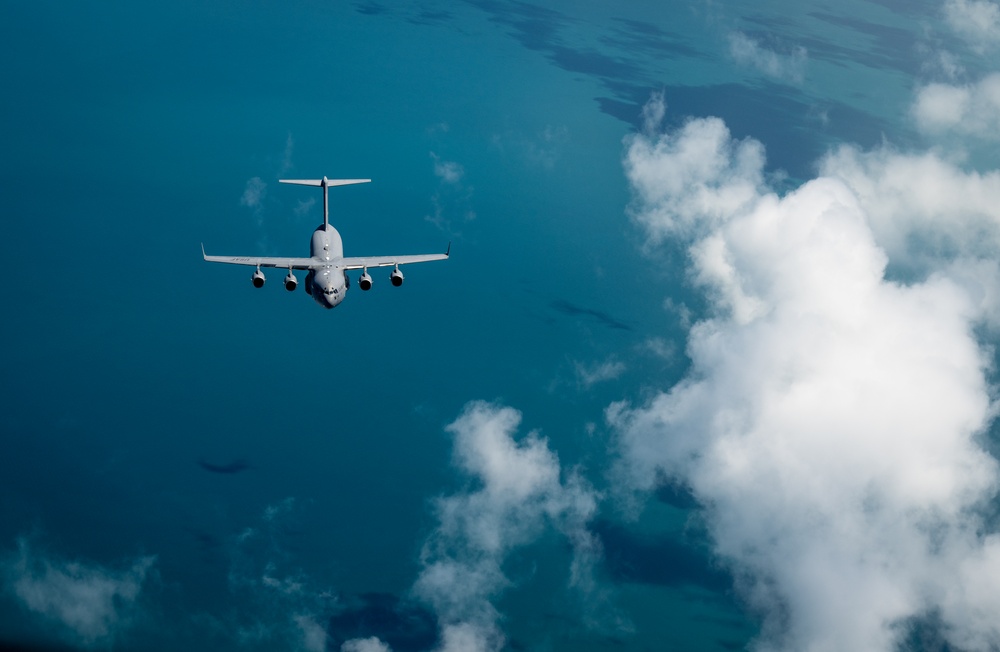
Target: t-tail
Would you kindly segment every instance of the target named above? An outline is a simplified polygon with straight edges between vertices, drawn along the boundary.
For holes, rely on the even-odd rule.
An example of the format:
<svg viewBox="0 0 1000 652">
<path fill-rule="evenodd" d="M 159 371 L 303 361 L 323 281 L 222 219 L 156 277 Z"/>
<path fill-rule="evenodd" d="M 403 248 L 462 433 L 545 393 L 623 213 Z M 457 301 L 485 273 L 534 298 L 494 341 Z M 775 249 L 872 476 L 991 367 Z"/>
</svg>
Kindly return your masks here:
<svg viewBox="0 0 1000 652">
<path fill-rule="evenodd" d="M 328 187 L 366 183 L 370 183 L 371 179 L 329 179 L 325 176 L 321 179 L 310 180 L 298 179 L 292 179 L 278 180 L 282 183 L 322 187 L 323 191 L 323 204 L 324 226 L 329 226 Z"/>
</svg>

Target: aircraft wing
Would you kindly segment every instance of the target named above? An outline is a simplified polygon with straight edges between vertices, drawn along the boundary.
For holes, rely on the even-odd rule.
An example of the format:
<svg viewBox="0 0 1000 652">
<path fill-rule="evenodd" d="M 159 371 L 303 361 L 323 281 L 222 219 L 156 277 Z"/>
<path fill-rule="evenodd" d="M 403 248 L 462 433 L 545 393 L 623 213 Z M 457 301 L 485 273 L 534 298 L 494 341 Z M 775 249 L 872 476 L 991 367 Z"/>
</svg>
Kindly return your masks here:
<svg viewBox="0 0 1000 652">
<path fill-rule="evenodd" d="M 449 259 L 450 253 L 450 242 L 445 253 L 441 254 L 430 254 L 387 256 L 353 257 L 345 257 L 338 262 L 337 266 L 343 269 L 356 269 L 392 266 L 414 263 L 426 262 Z"/>
<path fill-rule="evenodd" d="M 252 256 L 225 256 L 207 255 L 202 247 L 204 261 L 259 267 L 268 267 L 305 270 L 325 266 L 322 262 L 310 257 L 274 257 Z"/>
<path fill-rule="evenodd" d="M 429 254 L 390 256 L 346 257 L 339 260 L 324 261 L 313 258 L 291 257 L 237 256 L 225 256 L 207 255 L 202 247 L 204 261 L 259 267 L 268 267 L 306 270 L 331 266 L 342 269 L 358 269 L 391 266 L 448 259 L 450 255 L 450 243 L 448 249 L 444 254 Z"/>
<path fill-rule="evenodd" d="M 348 257 L 346 257 L 338 262 L 337 266 L 343 269 L 358 269 L 390 266 L 449 259 L 449 253 L 442 254 L 405 255 L 395 256 Z"/>
</svg>

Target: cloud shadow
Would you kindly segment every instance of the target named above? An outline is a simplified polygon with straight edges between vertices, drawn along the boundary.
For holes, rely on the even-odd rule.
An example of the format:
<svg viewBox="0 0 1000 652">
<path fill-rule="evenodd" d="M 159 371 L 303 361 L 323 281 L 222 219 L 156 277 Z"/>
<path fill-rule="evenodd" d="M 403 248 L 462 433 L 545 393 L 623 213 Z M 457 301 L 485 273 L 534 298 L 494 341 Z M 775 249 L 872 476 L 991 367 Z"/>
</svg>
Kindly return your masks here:
<svg viewBox="0 0 1000 652">
<path fill-rule="evenodd" d="M 592 309 L 581 307 L 565 300 L 555 300 L 550 303 L 550 307 L 560 313 L 571 316 L 579 316 L 588 317 L 600 324 L 612 329 L 617 330 L 633 331 L 632 327 L 614 318 L 607 313 Z"/>
<path fill-rule="evenodd" d="M 655 538 L 635 533 L 618 524 L 603 520 L 593 524 L 593 530 L 601 539 L 605 555 L 605 566 L 614 581 L 666 586 L 694 585 L 711 591 L 724 593 L 732 588 L 732 579 L 729 574 L 713 565 L 707 553 L 673 537 L 666 536 Z"/>
</svg>

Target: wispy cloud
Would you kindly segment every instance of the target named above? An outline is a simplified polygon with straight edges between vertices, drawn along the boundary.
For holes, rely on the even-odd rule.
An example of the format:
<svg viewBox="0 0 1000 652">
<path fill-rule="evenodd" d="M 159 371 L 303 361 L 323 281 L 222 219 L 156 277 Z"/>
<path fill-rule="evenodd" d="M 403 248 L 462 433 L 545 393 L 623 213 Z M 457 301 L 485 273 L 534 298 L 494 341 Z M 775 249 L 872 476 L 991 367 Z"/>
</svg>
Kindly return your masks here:
<svg viewBox="0 0 1000 652">
<path fill-rule="evenodd" d="M 240 204 L 250 209 L 260 230 L 258 241 L 258 248 L 266 250 L 268 246 L 268 237 L 264 230 L 265 216 L 268 210 L 276 205 L 280 208 L 280 203 L 268 196 L 268 183 L 260 176 L 254 176 L 247 181 L 240 199 Z M 276 163 L 274 154 L 268 156 L 269 165 L 272 169 L 266 176 L 270 178 L 273 174 L 280 178 L 286 176 L 294 167 L 293 158 L 295 141 L 290 131 L 286 137 L 280 158 Z M 292 210 L 297 217 L 307 214 L 316 200 L 312 198 L 306 202 L 299 200 L 298 204 Z"/>
<path fill-rule="evenodd" d="M 299 199 L 297 202 L 296 206 L 293 210 L 295 215 L 301 217 L 309 214 L 316 203 L 315 197 L 311 197 L 305 200 Z"/>
<path fill-rule="evenodd" d="M 240 199 L 240 204 L 256 211 L 261 209 L 267 190 L 267 184 L 259 177 L 253 177 L 247 181 L 244 191 Z"/>
<path fill-rule="evenodd" d="M 459 183 L 464 175 L 464 169 L 458 162 L 442 160 L 436 153 L 431 152 L 431 156 L 434 162 L 434 174 L 445 183 L 451 184 L 455 184 Z"/>
<path fill-rule="evenodd" d="M 673 361 L 677 354 L 677 346 L 672 342 L 660 337 L 652 337 L 645 340 L 642 346 L 644 350 L 665 361 Z"/>
<path fill-rule="evenodd" d="M 92 563 L 62 559 L 37 552 L 26 538 L 20 538 L 17 553 L 3 560 L 0 574 L 5 579 L 4 583 L 23 606 L 60 630 L 71 643 L 88 647 L 104 647 L 113 645 L 114 641 L 134 623 L 143 586 L 152 571 L 156 558 L 152 556 L 138 558 L 124 569 L 114 570 Z"/>
<path fill-rule="evenodd" d="M 494 134 L 491 140 L 492 146 L 502 153 L 509 152 L 522 158 L 529 166 L 550 170 L 554 168 L 561 159 L 566 145 L 570 138 L 569 129 L 563 125 L 546 125 L 543 129 L 533 134 L 527 134 L 515 131 L 508 131 L 501 134 Z"/>
<path fill-rule="evenodd" d="M 460 417 L 446 429 L 455 437 L 454 461 L 459 468 L 478 482 L 479 489 L 440 498 L 435 506 L 440 525 L 422 549 L 423 569 L 413 591 L 433 606 L 441 626 L 441 651 L 467 652 L 496 651 L 503 647 L 505 638 L 499 626 L 500 615 L 492 600 L 511 584 L 502 571 L 503 562 L 514 549 L 536 540 L 549 525 L 565 534 L 574 552 L 569 582 L 585 592 L 593 587 L 592 567 L 600 555 L 600 543 L 586 527 L 597 508 L 597 495 L 578 474 L 562 472 L 557 456 L 550 450 L 546 441 L 533 431 L 518 441 L 514 437 L 522 416 L 514 409 L 482 402 L 468 404 Z"/>
<path fill-rule="evenodd" d="M 472 207 L 473 188 L 464 183 L 465 168 L 457 162 L 443 159 L 434 152 L 430 152 L 434 165 L 434 173 L 439 181 L 439 186 L 432 196 L 433 213 L 424 218 L 452 237 L 460 236 L 462 225 L 475 220 L 476 214 Z"/>
<path fill-rule="evenodd" d="M 765 46 L 760 41 L 741 32 L 737 31 L 729 34 L 728 38 L 730 55 L 737 63 L 754 68 L 766 76 L 779 80 L 799 84 L 803 81 L 808 61 L 807 51 L 804 47 L 798 46 L 791 48 L 785 53 L 780 53 Z"/>
<path fill-rule="evenodd" d="M 613 358 L 597 363 L 589 365 L 575 361 L 574 366 L 578 385 L 584 389 L 588 389 L 594 385 L 601 382 L 617 379 L 623 374 L 626 368 L 625 363 Z"/>
<path fill-rule="evenodd" d="M 763 184 L 763 148 L 758 142 L 735 142 L 720 119 L 701 119 L 665 135 L 641 134 L 629 139 L 624 168 L 635 192 L 632 215 L 655 242 L 670 234 L 690 247 L 692 276 L 711 300 L 711 313 L 692 325 L 689 335 L 690 374 L 642 405 L 615 404 L 606 413 L 621 445 L 620 479 L 641 490 L 653 490 L 665 478 L 689 488 L 704 507 L 716 553 L 732 568 L 743 596 L 765 619 L 758 650 L 842 649 L 895 650 L 915 622 L 941 622 L 940 635 L 959 648 L 985 650 L 1000 646 L 1000 594 L 991 589 L 1000 578 L 1000 536 L 990 528 L 979 509 L 995 498 L 1000 481 L 997 462 L 980 443 L 995 411 L 986 374 L 991 354 L 973 335 L 995 307 L 998 203 L 990 203 L 996 179 L 964 172 L 932 156 L 905 156 L 884 148 L 869 153 L 846 147 L 822 161 L 823 175 L 782 197 Z M 906 284 L 885 279 L 887 264 L 911 270 Z"/>
<path fill-rule="evenodd" d="M 312 579 L 301 569 L 295 566 L 283 542 L 283 533 L 296 518 L 299 507 L 296 499 L 289 497 L 265 506 L 258 523 L 234 537 L 228 578 L 230 591 L 240 599 L 241 609 L 223 616 L 222 628 L 227 636 L 238 643 L 246 645 L 273 645 L 281 642 L 283 648 L 305 652 L 323 652 L 327 649 L 328 637 L 322 614 L 328 612 L 335 597 L 330 591 L 316 588 Z"/>
<path fill-rule="evenodd" d="M 293 158 L 294 148 L 294 140 L 290 131 L 287 135 L 284 149 L 278 173 L 278 177 L 283 177 L 294 168 Z"/>
</svg>

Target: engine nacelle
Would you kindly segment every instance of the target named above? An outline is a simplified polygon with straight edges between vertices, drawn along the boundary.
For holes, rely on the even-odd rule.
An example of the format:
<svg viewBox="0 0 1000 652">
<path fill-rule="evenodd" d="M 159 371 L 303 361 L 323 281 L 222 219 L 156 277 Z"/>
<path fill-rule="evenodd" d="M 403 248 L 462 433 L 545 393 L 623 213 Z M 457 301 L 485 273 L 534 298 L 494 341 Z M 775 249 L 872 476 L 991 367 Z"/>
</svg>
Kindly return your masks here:
<svg viewBox="0 0 1000 652">
<path fill-rule="evenodd" d="M 263 273 L 258 269 L 252 274 L 252 282 L 255 288 L 259 288 L 263 287 L 265 283 L 266 279 Z"/>
<path fill-rule="evenodd" d="M 290 270 L 288 274 L 284 280 L 284 285 L 287 291 L 291 292 L 295 290 L 298 283 L 297 279 Z"/>
<path fill-rule="evenodd" d="M 372 286 L 372 278 L 365 269 L 363 273 L 359 278 L 358 284 L 361 290 L 366 291 L 370 290 Z"/>
<path fill-rule="evenodd" d="M 404 280 L 404 276 L 397 266 L 390 274 L 390 280 L 393 286 L 398 287 L 402 285 Z"/>
</svg>

